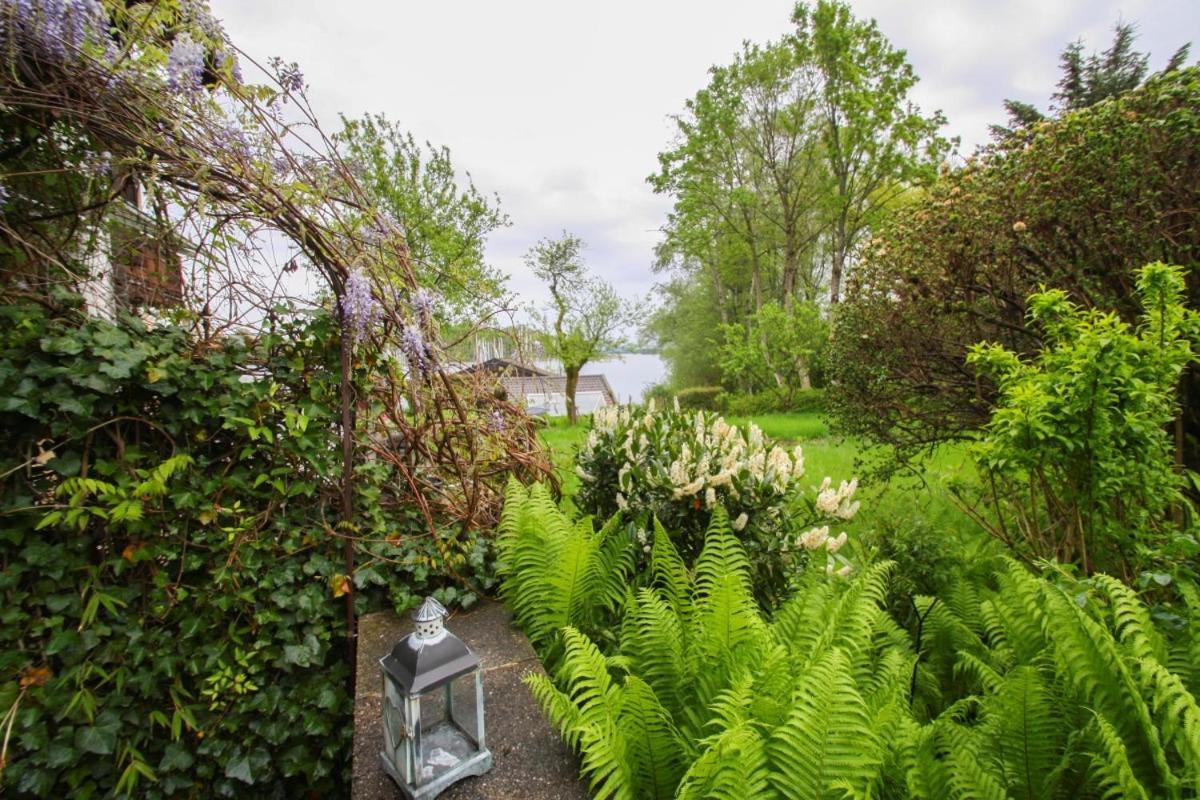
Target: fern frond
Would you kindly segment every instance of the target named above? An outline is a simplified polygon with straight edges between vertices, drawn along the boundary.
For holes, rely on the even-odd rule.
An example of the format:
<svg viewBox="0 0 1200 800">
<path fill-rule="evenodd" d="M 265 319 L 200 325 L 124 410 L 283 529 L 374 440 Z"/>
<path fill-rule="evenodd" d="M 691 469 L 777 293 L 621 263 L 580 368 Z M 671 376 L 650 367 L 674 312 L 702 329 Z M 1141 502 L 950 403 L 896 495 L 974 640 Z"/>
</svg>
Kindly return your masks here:
<svg viewBox="0 0 1200 800">
<path fill-rule="evenodd" d="M 1007 560 L 1007 569 L 997 574 L 999 590 L 992 598 L 991 603 L 996 623 L 1003 632 L 1003 640 L 1012 653 L 1014 663 L 1029 663 L 1046 649 L 1047 642 L 1042 627 L 1042 592 L 1043 582 L 1031 574 L 1025 566 L 1013 560 Z"/>
<path fill-rule="evenodd" d="M 632 763 L 631 772 L 637 797 L 655 800 L 667 800 L 675 795 L 677 785 L 684 772 L 684 747 L 667 711 L 662 705 L 649 685 L 634 675 L 629 675 L 621 689 L 618 713 L 618 723 L 626 748 L 626 753 Z"/>
<path fill-rule="evenodd" d="M 1006 674 L 990 696 L 983 700 L 983 714 L 989 723 L 990 737 L 989 753 L 1004 776 L 1007 789 L 1016 797 L 1033 798 L 1054 796 L 1053 786 L 1047 783 L 1059 762 L 1065 743 L 1066 733 L 1056 710 L 1057 704 L 1039 671 L 1032 666 L 1019 666 Z"/>
<path fill-rule="evenodd" d="M 1059 674 L 1073 686 L 1093 708 L 1115 728 L 1128 752 L 1129 761 L 1141 781 L 1153 787 L 1170 785 L 1172 776 L 1158 732 L 1132 673 L 1122 658 L 1115 640 L 1107 629 L 1085 614 L 1079 606 L 1060 589 L 1048 585 L 1043 593 L 1044 621 L 1047 639 L 1051 644 Z"/>
<path fill-rule="evenodd" d="M 1144 658 L 1138 665 L 1144 681 L 1151 693 L 1151 703 L 1161 727 L 1163 738 L 1174 745 L 1181 757 L 1193 787 L 1200 787 L 1200 706 L 1179 677 L 1171 673 L 1157 661 Z"/>
<path fill-rule="evenodd" d="M 1009 795 L 1005 792 L 1002 780 L 985 766 L 985 761 L 976 748 L 963 745 L 960 740 L 949 746 L 947 759 L 951 768 L 950 783 L 954 789 L 957 797 L 963 800 L 1008 800 Z"/>
<path fill-rule="evenodd" d="M 630 659 L 632 673 L 644 679 L 676 720 L 690 697 L 690 680 L 687 676 L 682 625 L 674 609 L 654 591 L 644 588 L 637 593 L 636 602 L 626 608 L 624 628 L 620 651 Z"/>
<path fill-rule="evenodd" d="M 793 651 L 802 664 L 816 661 L 830 648 L 837 646 L 853 657 L 871 646 L 874 633 L 884 612 L 887 579 L 893 565 L 890 561 L 871 566 L 854 577 L 835 599 L 826 617 L 812 630 L 799 633 L 793 640 Z"/>
<path fill-rule="evenodd" d="M 680 782 L 676 796 L 677 800 L 743 800 L 770 796 L 765 741 L 752 723 L 742 722 L 703 742 L 705 749 L 690 766 Z"/>
<path fill-rule="evenodd" d="M 742 644 L 757 639 L 765 629 L 751 590 L 749 562 L 741 545 L 733 535 L 727 513 L 719 505 L 714 511 L 705 539 L 705 544 L 695 564 L 695 581 L 692 601 L 694 634 L 693 641 L 705 654 L 723 657 Z"/>
<path fill-rule="evenodd" d="M 531 676 L 527 681 L 539 702 L 568 744 L 581 755 L 582 769 L 597 797 L 631 798 L 635 796 L 636 779 L 632 771 L 630 755 L 618 718 L 622 694 L 610 675 L 608 660 L 588 638 L 573 628 L 567 627 L 562 630 L 563 655 L 558 670 L 558 683 L 565 688 L 561 691 L 548 687 L 549 682 L 539 676 Z"/>
<path fill-rule="evenodd" d="M 650 561 L 650 571 L 653 584 L 660 592 L 681 619 L 686 618 L 690 611 L 691 580 L 687 568 L 669 536 L 656 517 L 653 522 L 653 537 Z"/>
<path fill-rule="evenodd" d="M 938 747 L 939 723 L 921 726 L 910 720 L 902 720 L 898 726 L 892 745 L 896 752 L 895 759 L 901 772 L 909 800 L 941 800 L 952 797 L 951 770 L 949 761 Z"/>
<path fill-rule="evenodd" d="M 767 745 L 771 771 L 771 783 L 782 797 L 803 799 L 845 796 L 841 787 L 850 786 L 859 794 L 864 794 L 877 776 L 883 761 L 881 744 L 872 726 L 867 707 L 848 674 L 849 660 L 844 652 L 836 648 L 828 651 L 806 671 L 798 683 L 788 720 L 772 734 Z"/>
<path fill-rule="evenodd" d="M 991 693 L 998 691 L 1003 682 L 1003 676 L 980 658 L 968 652 L 960 652 L 954 667 L 954 672 L 956 676 L 966 675 L 974 679 L 986 692 Z"/>
<path fill-rule="evenodd" d="M 1130 651 L 1135 660 L 1153 659 L 1164 665 L 1167 660 L 1167 648 L 1150 617 L 1149 611 L 1144 604 L 1130 588 L 1113 577 L 1103 574 L 1092 576 L 1092 582 L 1100 587 L 1111 603 L 1115 629 L 1118 638 Z"/>
<path fill-rule="evenodd" d="M 1128 758 L 1128 751 L 1119 733 L 1101 714 L 1097 714 L 1094 720 L 1094 727 L 1098 747 L 1092 759 L 1093 772 L 1105 800 L 1149 800 L 1149 795 L 1136 776 Z"/>
</svg>

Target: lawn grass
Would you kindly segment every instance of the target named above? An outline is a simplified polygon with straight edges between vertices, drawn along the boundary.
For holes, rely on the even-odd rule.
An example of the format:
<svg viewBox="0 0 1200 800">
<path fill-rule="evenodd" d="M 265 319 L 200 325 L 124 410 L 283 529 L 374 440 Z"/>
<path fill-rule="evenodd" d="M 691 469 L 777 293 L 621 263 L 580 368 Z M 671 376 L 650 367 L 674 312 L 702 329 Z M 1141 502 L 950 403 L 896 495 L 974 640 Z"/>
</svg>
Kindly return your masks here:
<svg viewBox="0 0 1200 800">
<path fill-rule="evenodd" d="M 731 424 L 742 426 L 753 420 L 768 437 L 788 446 L 800 444 L 805 458 L 806 474 L 814 491 L 827 475 L 834 484 L 859 476 L 862 507 L 857 519 L 839 526 L 852 536 L 867 534 L 878 536 L 896 529 L 899 524 L 924 524 L 946 532 L 974 538 L 980 535 L 976 525 L 954 504 L 948 487 L 951 482 L 973 480 L 975 473 L 967 448 L 961 445 L 947 445 L 940 447 L 918 464 L 916 473 L 896 475 L 886 481 L 871 478 L 867 469 L 869 452 L 862 441 L 831 435 L 827 420 L 821 412 L 775 413 L 727 418 Z M 551 451 L 562 483 L 564 499 L 569 501 L 578 489 L 579 479 L 574 470 L 574 457 L 586 439 L 590 421 L 585 417 L 572 427 L 564 417 L 549 418 L 541 433 L 542 440 Z"/>
<path fill-rule="evenodd" d="M 820 412 L 804 412 L 802 413 L 772 413 L 756 415 L 749 417 L 726 417 L 729 423 L 743 427 L 752 422 L 759 426 L 768 437 L 784 443 L 793 443 L 808 439 L 824 438 L 829 435 L 828 423 Z"/>
<path fill-rule="evenodd" d="M 575 471 L 575 455 L 586 439 L 590 424 L 589 418 L 583 416 L 575 425 L 571 425 L 566 417 L 547 417 L 545 426 L 540 431 L 541 439 L 550 451 L 561 482 L 564 499 L 571 500 L 578 489 L 579 479 Z M 572 502 L 570 510 L 574 510 Z"/>
</svg>

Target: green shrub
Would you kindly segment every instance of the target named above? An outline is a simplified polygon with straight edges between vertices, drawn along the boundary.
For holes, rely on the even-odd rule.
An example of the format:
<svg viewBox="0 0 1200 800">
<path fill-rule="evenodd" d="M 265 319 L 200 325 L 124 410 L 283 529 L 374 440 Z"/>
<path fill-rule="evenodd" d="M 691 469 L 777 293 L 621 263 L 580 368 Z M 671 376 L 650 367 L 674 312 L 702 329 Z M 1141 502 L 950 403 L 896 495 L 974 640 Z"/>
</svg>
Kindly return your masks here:
<svg viewBox="0 0 1200 800">
<path fill-rule="evenodd" d="M 1152 258 L 1188 267 L 1188 306 L 1200 307 L 1200 95 L 1200 67 L 1192 66 L 1154 76 L 1138 89 L 1034 126 L 952 171 L 872 227 L 872 238 L 865 242 L 835 314 L 829 358 L 832 409 L 846 432 L 899 446 L 903 453 L 919 454 L 933 442 L 957 440 L 987 423 L 995 388 L 962 367 L 971 345 L 995 341 L 1026 357 L 1042 347 L 1038 331 L 1028 323 L 1024 299 L 1044 286 L 1065 290 L 1073 301 L 1090 307 L 1115 310 L 1128 322 L 1140 314 L 1133 291 L 1135 268 Z M 1185 379 L 1191 401 L 1184 409 L 1186 465 L 1200 469 L 1200 371 L 1192 368 Z"/>
<path fill-rule="evenodd" d="M 700 410 L 713 411 L 718 410 L 718 398 L 724 390 L 719 386 L 697 386 L 684 389 L 676 393 L 675 397 L 681 408 L 689 410 Z"/>
<path fill-rule="evenodd" d="M 828 525 L 851 519 L 859 507 L 853 496 L 858 482 L 845 482 L 834 488 L 828 478 L 816 493 L 803 490 L 804 460 L 798 445 L 789 452 L 771 442 L 753 422 L 745 430 L 727 423 L 718 415 L 672 409 L 658 410 L 653 407 L 606 407 L 593 414 L 591 431 L 576 460 L 580 484 L 574 500 L 579 510 L 603 519 L 621 510 L 643 530 L 648 530 L 653 516 L 677 537 L 677 547 L 690 564 L 698 555 L 714 508 L 725 507 L 751 559 L 757 592 L 764 601 L 784 591 L 798 566 L 808 562 L 808 552 L 827 547 L 832 568 L 844 567 L 844 557 L 834 554 L 846 540 L 835 531 L 831 538 Z M 806 527 L 824 521 L 824 528 L 802 533 Z"/>
<path fill-rule="evenodd" d="M 1193 540 L 1181 537 L 1170 517 L 1171 507 L 1184 505 L 1183 476 L 1176 470 L 1173 441 L 1166 430 L 1180 412 L 1176 391 L 1184 370 L 1196 357 L 1197 316 L 1183 306 L 1184 272 L 1179 268 L 1154 263 L 1138 271 L 1137 294 L 1145 313 L 1136 329 L 1111 313 L 1081 309 L 1069 301 L 1065 292 L 1052 289 L 1029 297 L 1029 320 L 1043 332 L 1044 346 L 1027 361 L 997 343 L 973 346 L 968 361 L 997 382 L 999 394 L 996 408 L 974 451 L 988 488 L 985 507 L 994 515 L 986 521 L 989 531 L 1026 556 L 1079 563 L 1085 572 L 1105 571 L 1131 582 L 1142 570 L 1167 568 L 1198 553 Z"/>
<path fill-rule="evenodd" d="M 312 793 L 330 797 L 346 789 L 352 720 L 343 595 L 347 587 L 338 525 L 338 342 L 335 322 L 326 314 L 290 319 L 254 342 L 235 335 L 197 343 L 181 325 L 147 329 L 133 319 L 115 324 L 50 318 L 37 306 L 0 307 L 0 426 L 7 444 L 0 491 L 0 709 L 9 714 L 4 793 L 44 797 L 288 797 Z M 488 569 L 488 543 L 470 536 L 435 544 L 415 509 L 396 499 L 397 476 L 382 463 L 367 461 L 357 470 L 359 558 L 353 585 L 357 611 L 389 603 L 405 607 L 421 592 L 437 590 L 444 601 L 471 601 L 444 577 L 449 554 L 460 572 Z"/>
<path fill-rule="evenodd" d="M 718 404 L 722 412 L 730 416 L 751 416 L 774 413 L 795 413 L 820 412 L 825 410 L 825 389 L 794 390 L 790 398 L 785 393 L 769 390 L 754 394 L 742 394 L 727 392 L 718 397 Z"/>
</svg>

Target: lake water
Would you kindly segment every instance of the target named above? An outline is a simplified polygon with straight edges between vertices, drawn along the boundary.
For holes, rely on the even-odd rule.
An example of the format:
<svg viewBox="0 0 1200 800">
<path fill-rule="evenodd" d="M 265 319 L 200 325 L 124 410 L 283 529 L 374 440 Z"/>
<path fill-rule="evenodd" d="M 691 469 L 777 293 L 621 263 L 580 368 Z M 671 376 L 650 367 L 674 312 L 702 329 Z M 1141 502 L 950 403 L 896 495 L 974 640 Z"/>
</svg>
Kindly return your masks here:
<svg viewBox="0 0 1200 800">
<path fill-rule="evenodd" d="M 667 375 L 667 365 L 658 354 L 625 354 L 586 364 L 583 369 L 584 374 L 604 373 L 619 403 L 640 402 L 643 398 L 644 392 L 651 386 L 665 380 Z M 561 367 L 556 361 L 537 365 L 561 375 Z"/>
</svg>

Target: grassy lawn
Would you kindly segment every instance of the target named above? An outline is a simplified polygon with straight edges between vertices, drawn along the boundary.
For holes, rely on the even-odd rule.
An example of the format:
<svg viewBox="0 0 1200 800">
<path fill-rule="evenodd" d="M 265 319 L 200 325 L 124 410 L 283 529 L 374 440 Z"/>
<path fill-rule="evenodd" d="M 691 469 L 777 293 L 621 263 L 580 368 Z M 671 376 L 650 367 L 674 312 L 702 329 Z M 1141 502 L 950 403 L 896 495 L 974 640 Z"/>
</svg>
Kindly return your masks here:
<svg viewBox="0 0 1200 800">
<path fill-rule="evenodd" d="M 921 463 L 922 475 L 897 476 L 882 484 L 861 480 L 862 510 L 858 518 L 845 526 L 852 533 L 865 529 L 886 529 L 900 520 L 920 519 L 943 530 L 955 529 L 967 533 L 974 533 L 974 526 L 951 501 L 946 484 L 953 480 L 969 480 L 975 475 L 964 446 L 944 446 Z M 801 444 L 805 456 L 806 473 L 814 488 L 828 475 L 835 483 L 863 474 L 864 447 L 860 441 L 830 435 L 824 416 L 819 411 L 793 414 L 780 413 L 728 418 L 731 423 L 743 426 L 752 420 L 769 437 L 788 445 Z M 563 484 L 564 497 L 571 498 L 578 488 L 579 480 L 574 471 L 574 456 L 586 437 L 589 423 L 585 418 L 572 427 L 564 416 L 550 419 L 540 435 L 551 450 Z"/>
<path fill-rule="evenodd" d="M 795 443 L 810 439 L 824 438 L 828 436 L 828 426 L 822 414 L 818 412 L 806 412 L 802 413 L 773 413 L 757 415 L 750 417 L 725 417 L 729 423 L 744 427 L 751 421 L 758 425 L 768 437 L 787 443 Z"/>
</svg>

